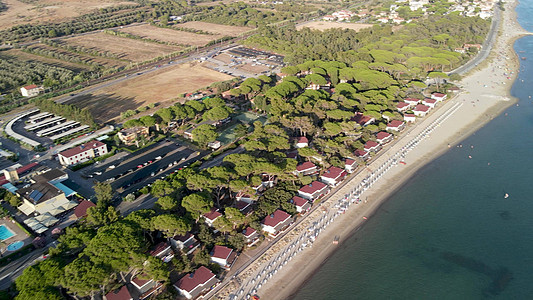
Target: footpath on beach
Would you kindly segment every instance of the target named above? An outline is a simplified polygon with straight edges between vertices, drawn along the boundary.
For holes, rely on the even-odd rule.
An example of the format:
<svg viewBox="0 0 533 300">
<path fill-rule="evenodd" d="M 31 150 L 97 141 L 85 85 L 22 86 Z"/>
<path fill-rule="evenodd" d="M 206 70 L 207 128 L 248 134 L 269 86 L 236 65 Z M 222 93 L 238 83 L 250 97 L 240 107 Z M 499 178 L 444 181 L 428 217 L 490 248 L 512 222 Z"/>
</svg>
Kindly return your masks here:
<svg viewBox="0 0 533 300">
<path fill-rule="evenodd" d="M 490 56 L 492 60 L 488 63 L 480 64 L 461 81 L 462 91 L 456 96 L 439 105 L 440 107 L 403 132 L 397 140 L 389 145 L 361 171 L 351 176 L 350 180 L 295 226 L 261 256 L 235 277 L 215 295 L 209 295 L 219 299 L 246 299 L 256 293 L 265 299 L 287 299 L 326 258 L 335 248 L 333 241 L 339 238 L 341 242 L 356 228 L 368 219 L 384 200 L 421 167 L 447 150 L 453 145 L 482 126 L 505 108 L 511 105 L 509 90 L 516 76 L 519 63 L 511 44 L 519 37 L 528 33 L 516 23 L 514 7 L 516 3 L 509 2 L 500 17 L 499 34 L 494 42 Z M 475 160 L 475 153 L 468 157 Z"/>
</svg>

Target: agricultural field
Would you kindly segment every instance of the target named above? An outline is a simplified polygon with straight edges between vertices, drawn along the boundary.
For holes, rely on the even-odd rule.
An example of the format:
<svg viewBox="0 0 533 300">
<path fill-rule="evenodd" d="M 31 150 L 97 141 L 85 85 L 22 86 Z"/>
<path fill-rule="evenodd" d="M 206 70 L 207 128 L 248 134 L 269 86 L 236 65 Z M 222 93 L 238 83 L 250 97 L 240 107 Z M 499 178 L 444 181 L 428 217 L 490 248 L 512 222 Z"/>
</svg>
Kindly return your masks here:
<svg viewBox="0 0 533 300">
<path fill-rule="evenodd" d="M 158 27 L 147 24 L 144 25 L 128 27 L 119 30 L 119 31 L 128 33 L 139 36 L 143 38 L 156 40 L 168 43 L 182 45 L 199 46 L 203 46 L 212 41 L 222 37 L 222 35 L 198 34 L 190 32 L 176 30 Z"/>
<path fill-rule="evenodd" d="M 312 29 L 317 30 L 323 31 L 329 29 L 336 28 L 351 29 L 357 31 L 374 26 L 374 24 L 347 23 L 342 22 L 314 21 L 313 22 L 309 22 L 302 25 L 298 25 L 296 28 L 299 30 L 305 27 Z"/>
<path fill-rule="evenodd" d="M 106 0 L 64 0 L 60 1 L 50 0 L 42 0 L 26 1 L 22 2 L 17 0 L 2 0 L 8 7 L 7 11 L 0 14 L 0 29 L 4 29 L 15 25 L 39 23 L 47 22 L 64 21 L 69 19 L 89 12 L 95 9 L 121 5 L 122 4 L 135 4 L 134 2 Z"/>
<path fill-rule="evenodd" d="M 77 65 L 85 66 L 87 68 L 89 67 L 85 65 L 95 64 L 108 68 L 120 66 L 127 64 L 127 62 L 114 59 L 110 59 L 106 58 L 80 54 L 61 49 L 56 48 L 52 47 L 42 44 L 36 44 L 27 48 L 38 53 L 40 51 L 51 51 L 56 54 L 60 54 L 66 57 L 71 57 L 79 59 L 82 62 Z M 58 58 L 58 61 L 66 62 L 66 59 L 60 60 Z M 36 53 L 29 53 L 33 55 L 36 55 Z M 42 58 L 44 56 L 38 55 Z"/>
<path fill-rule="evenodd" d="M 165 68 L 143 75 L 122 82 L 99 90 L 94 94 L 76 97 L 68 104 L 73 104 L 81 108 L 87 107 L 95 117 L 98 122 L 102 123 L 119 117 L 121 112 L 152 103 L 161 103 L 170 102 L 180 94 L 194 91 L 201 88 L 211 85 L 212 83 L 231 79 L 234 77 L 206 68 L 200 64 L 192 64 L 188 63 Z"/>
<path fill-rule="evenodd" d="M 12 49 L 2 52 L 6 55 L 20 61 L 25 62 L 38 61 L 48 65 L 50 65 L 67 69 L 77 73 L 85 71 L 91 67 L 75 63 L 67 62 L 65 61 L 33 54 L 24 52 L 19 49 Z"/>
<path fill-rule="evenodd" d="M 176 25 L 176 27 L 187 28 L 191 29 L 200 30 L 223 36 L 230 36 L 234 37 L 246 32 L 252 30 L 252 28 L 240 26 L 235 26 L 225 25 L 196 21 L 188 22 Z"/>
<path fill-rule="evenodd" d="M 149 60 L 153 58 L 166 55 L 181 50 L 181 48 L 177 46 L 173 46 L 149 42 L 111 35 L 101 32 L 84 35 L 64 39 L 63 41 L 72 46 L 80 46 L 88 48 L 92 50 L 104 51 L 108 51 L 118 56 L 118 58 L 134 62 L 141 62 Z M 135 26 L 130 28 L 141 27 L 139 26 Z"/>
</svg>

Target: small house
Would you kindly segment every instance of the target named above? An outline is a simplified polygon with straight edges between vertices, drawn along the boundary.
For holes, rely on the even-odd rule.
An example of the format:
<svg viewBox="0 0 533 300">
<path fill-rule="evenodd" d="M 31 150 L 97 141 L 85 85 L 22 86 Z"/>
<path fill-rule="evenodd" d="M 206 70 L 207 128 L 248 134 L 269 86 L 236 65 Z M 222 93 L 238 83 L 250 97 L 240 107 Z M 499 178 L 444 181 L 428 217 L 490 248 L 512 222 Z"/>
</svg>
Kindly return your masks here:
<svg viewBox="0 0 533 300">
<path fill-rule="evenodd" d="M 313 181 L 312 183 L 304 186 L 298 190 L 298 192 L 299 196 L 312 202 L 313 202 L 317 199 L 325 195 L 329 192 L 329 187 L 325 184 L 321 182 L 317 181 Z"/>
<path fill-rule="evenodd" d="M 356 122 L 358 124 L 363 127 L 373 123 L 374 121 L 375 123 L 375 118 L 369 116 L 365 116 L 363 113 L 359 112 L 358 111 L 355 115 L 351 120 Z"/>
<path fill-rule="evenodd" d="M 188 299 L 192 299 L 197 297 L 209 291 L 213 288 L 220 282 L 212 272 L 207 268 L 202 266 L 195 271 L 195 272 L 187 274 L 178 281 L 174 286 L 178 291 L 182 295 Z"/>
<path fill-rule="evenodd" d="M 130 293 L 126 286 L 125 285 L 118 289 L 111 291 L 104 296 L 104 300 L 133 300 L 133 298 Z"/>
<path fill-rule="evenodd" d="M 429 98 L 425 98 L 422 102 L 422 104 L 430 107 L 431 108 L 435 108 L 437 101 L 437 100 Z"/>
<path fill-rule="evenodd" d="M 416 115 L 414 114 L 404 114 L 404 121 L 408 123 L 414 123 L 416 120 Z"/>
<path fill-rule="evenodd" d="M 364 150 L 368 152 L 373 152 L 375 153 L 381 150 L 381 145 L 377 142 L 370 140 L 366 142 L 364 146 Z"/>
<path fill-rule="evenodd" d="M 253 245 L 259 241 L 259 233 L 254 229 L 250 227 L 245 228 L 242 233 L 244 235 L 246 242 L 247 246 L 249 246 L 249 247 Z"/>
<path fill-rule="evenodd" d="M 353 173 L 356 169 L 358 165 L 356 161 L 352 159 L 345 159 L 345 170 L 349 173 Z"/>
<path fill-rule="evenodd" d="M 214 207 L 210 212 L 203 214 L 203 216 L 205 220 L 205 222 L 208 226 L 213 227 L 213 224 L 215 220 L 222 216 L 222 214 L 216 210 Z"/>
<path fill-rule="evenodd" d="M 160 259 L 164 262 L 168 262 L 174 257 L 174 253 L 171 248 L 171 245 L 166 242 L 160 242 L 148 253 L 152 256 Z"/>
<path fill-rule="evenodd" d="M 200 246 L 200 243 L 195 237 L 192 233 L 188 232 L 184 235 L 178 235 L 173 237 L 169 239 L 171 245 L 177 249 L 181 250 L 187 254 L 188 255 L 190 254 Z"/>
<path fill-rule="evenodd" d="M 311 205 L 308 200 L 305 199 L 298 196 L 294 196 L 290 201 L 291 201 L 291 203 L 295 205 L 297 213 L 304 214 L 307 212 L 311 209 Z"/>
<path fill-rule="evenodd" d="M 386 130 L 389 131 L 398 131 L 396 132 L 402 131 L 405 127 L 405 123 L 401 121 L 397 120 L 393 120 L 387 124 Z"/>
<path fill-rule="evenodd" d="M 23 97 L 32 97 L 37 96 L 40 92 L 44 90 L 42 87 L 38 87 L 37 85 L 33 84 L 31 85 L 25 86 L 20 88 L 20 91 Z"/>
<path fill-rule="evenodd" d="M 393 140 L 394 136 L 392 134 L 385 131 L 380 131 L 376 136 L 376 141 L 380 144 L 382 145 L 387 143 Z"/>
<path fill-rule="evenodd" d="M 360 149 L 356 149 L 354 153 L 355 156 L 364 160 L 366 160 L 370 159 L 370 152 Z"/>
<path fill-rule="evenodd" d="M 404 102 L 410 105 L 411 107 L 419 103 L 420 101 L 420 99 L 414 98 L 407 98 L 403 100 L 405 101 Z"/>
<path fill-rule="evenodd" d="M 320 176 L 321 181 L 333 187 L 337 186 L 338 184 L 344 180 L 347 175 L 347 172 L 343 169 L 333 166 L 329 168 Z"/>
<path fill-rule="evenodd" d="M 138 293 L 140 294 L 139 299 L 146 299 L 150 297 L 152 295 L 160 290 L 163 286 L 162 282 L 155 281 L 148 276 L 148 275 L 143 273 L 143 274 L 138 275 L 134 278 L 131 281 L 132 285 L 136 288 Z"/>
<path fill-rule="evenodd" d="M 298 137 L 296 140 L 296 148 L 301 148 L 308 147 L 309 143 L 307 137 Z"/>
<path fill-rule="evenodd" d="M 292 220 L 291 215 L 283 211 L 278 209 L 273 213 L 265 217 L 261 222 L 262 230 L 268 233 L 271 237 L 275 237 L 282 231 L 291 224 Z"/>
<path fill-rule="evenodd" d="M 319 170 L 317 166 L 313 163 L 308 161 L 297 166 L 295 171 L 294 172 L 295 175 L 300 176 L 304 176 L 317 174 Z"/>
<path fill-rule="evenodd" d="M 426 116 L 430 109 L 430 107 L 422 104 L 418 104 L 413 110 L 414 114 L 418 117 L 422 117 Z"/>
<path fill-rule="evenodd" d="M 442 93 L 438 93 L 436 92 L 431 94 L 431 99 L 433 99 L 437 101 L 438 102 L 444 101 L 447 97 L 447 95 Z"/>
<path fill-rule="evenodd" d="M 230 248 L 223 246 L 217 245 L 216 244 L 210 254 L 211 256 L 211 262 L 215 263 L 219 265 L 224 269 L 229 271 L 231 267 L 235 261 L 237 257 L 237 253 Z"/>
</svg>

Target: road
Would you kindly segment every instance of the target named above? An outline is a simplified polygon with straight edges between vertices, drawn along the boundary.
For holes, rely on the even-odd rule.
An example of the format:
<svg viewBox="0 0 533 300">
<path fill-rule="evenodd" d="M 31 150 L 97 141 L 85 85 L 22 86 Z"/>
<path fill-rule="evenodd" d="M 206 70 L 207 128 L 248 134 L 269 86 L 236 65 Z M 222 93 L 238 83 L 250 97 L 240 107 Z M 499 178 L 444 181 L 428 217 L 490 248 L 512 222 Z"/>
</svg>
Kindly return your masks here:
<svg viewBox="0 0 533 300">
<path fill-rule="evenodd" d="M 451 74 L 457 74 L 462 75 L 468 72 L 477 66 L 481 62 L 486 59 L 491 51 L 493 44 L 495 41 L 501 21 L 501 11 L 497 5 L 495 5 L 494 16 L 492 20 L 491 27 L 483 44 L 481 49 L 477 55 L 471 60 L 465 64 L 448 73 Z"/>
<path fill-rule="evenodd" d="M 0 273 L 0 290 L 4 290 L 9 288 L 17 277 L 21 275 L 24 269 L 28 267 L 34 263 L 45 253 L 52 244 L 50 244 L 45 247 L 35 250 L 23 257 L 14 261 L 8 265 L 1 268 Z"/>
</svg>

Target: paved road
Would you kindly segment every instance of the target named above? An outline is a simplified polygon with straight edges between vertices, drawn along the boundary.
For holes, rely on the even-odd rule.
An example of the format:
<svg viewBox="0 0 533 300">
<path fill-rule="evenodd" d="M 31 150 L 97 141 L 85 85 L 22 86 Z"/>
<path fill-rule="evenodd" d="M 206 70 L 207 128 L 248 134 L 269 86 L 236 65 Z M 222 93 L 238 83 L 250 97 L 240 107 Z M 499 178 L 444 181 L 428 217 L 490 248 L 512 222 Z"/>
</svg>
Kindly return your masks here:
<svg viewBox="0 0 533 300">
<path fill-rule="evenodd" d="M 43 248 L 38 249 L 15 261 L 6 266 L 2 267 L 0 271 L 0 290 L 4 290 L 9 288 L 13 283 L 15 278 L 21 275 L 24 269 L 28 267 L 37 261 L 48 249 L 52 245 L 49 245 Z"/>
</svg>

